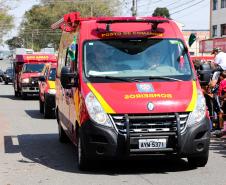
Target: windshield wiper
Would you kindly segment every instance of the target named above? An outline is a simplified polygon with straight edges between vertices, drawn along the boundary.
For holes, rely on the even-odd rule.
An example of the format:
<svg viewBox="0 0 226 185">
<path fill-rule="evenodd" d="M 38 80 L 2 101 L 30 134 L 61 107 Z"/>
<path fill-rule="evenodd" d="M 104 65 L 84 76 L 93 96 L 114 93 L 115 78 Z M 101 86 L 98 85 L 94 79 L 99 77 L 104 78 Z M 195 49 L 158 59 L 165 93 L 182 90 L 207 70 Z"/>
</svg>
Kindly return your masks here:
<svg viewBox="0 0 226 185">
<path fill-rule="evenodd" d="M 182 81 L 182 80 L 174 78 L 162 76 L 151 76 L 147 77 L 151 80 L 154 79 L 161 79 L 165 80 L 178 81 Z"/>
<path fill-rule="evenodd" d="M 90 77 L 99 78 L 103 78 L 112 80 L 116 80 L 128 82 L 140 82 L 140 80 L 139 79 L 131 78 L 127 78 L 117 77 L 104 75 L 104 76 L 93 75 L 89 75 Z"/>
</svg>

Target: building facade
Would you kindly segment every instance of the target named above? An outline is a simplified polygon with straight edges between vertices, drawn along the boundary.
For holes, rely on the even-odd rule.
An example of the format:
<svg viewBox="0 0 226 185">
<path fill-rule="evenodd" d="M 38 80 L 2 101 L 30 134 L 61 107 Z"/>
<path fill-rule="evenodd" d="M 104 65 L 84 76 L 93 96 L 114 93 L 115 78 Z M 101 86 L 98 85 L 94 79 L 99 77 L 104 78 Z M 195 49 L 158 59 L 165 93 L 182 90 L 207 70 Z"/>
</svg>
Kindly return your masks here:
<svg viewBox="0 0 226 185">
<path fill-rule="evenodd" d="M 226 0 L 210 0 L 210 38 L 226 38 Z"/>
<path fill-rule="evenodd" d="M 200 53 L 210 53 L 213 49 L 214 48 L 218 47 L 222 49 L 225 53 L 226 51 L 226 0 L 210 0 L 210 38 L 206 40 L 201 40 L 199 44 L 200 45 L 199 50 Z"/>
<path fill-rule="evenodd" d="M 200 52 L 200 45 L 199 45 L 201 40 L 204 40 L 209 39 L 210 31 L 208 30 L 182 30 L 186 43 L 187 41 L 187 46 L 188 44 L 189 37 L 191 34 L 192 33 L 196 35 L 196 40 L 189 49 L 190 54 L 193 55 L 198 56 L 203 54 L 201 53 Z"/>
</svg>

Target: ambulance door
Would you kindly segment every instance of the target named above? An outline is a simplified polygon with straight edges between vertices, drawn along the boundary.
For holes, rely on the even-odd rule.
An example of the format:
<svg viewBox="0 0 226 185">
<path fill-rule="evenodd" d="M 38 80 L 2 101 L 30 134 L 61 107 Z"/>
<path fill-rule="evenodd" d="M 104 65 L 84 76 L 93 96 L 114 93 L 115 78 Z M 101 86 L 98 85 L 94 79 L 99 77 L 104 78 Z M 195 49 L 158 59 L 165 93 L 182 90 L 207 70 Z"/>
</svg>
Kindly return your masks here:
<svg viewBox="0 0 226 185">
<path fill-rule="evenodd" d="M 62 86 L 62 99 L 63 99 L 62 103 L 62 107 L 60 111 L 61 111 L 62 115 L 62 119 L 63 125 L 61 125 L 65 128 L 62 128 L 66 131 L 64 132 L 67 132 L 69 136 L 71 136 L 70 129 L 70 124 L 69 126 L 70 120 L 69 122 L 70 107 L 70 103 L 71 89 L 63 88 Z M 70 58 L 68 54 L 68 50 L 67 49 L 66 55 L 65 62 L 64 66 L 71 67 L 71 62 Z"/>
<path fill-rule="evenodd" d="M 78 82 L 77 76 L 78 72 L 78 56 L 77 58 L 78 50 L 78 44 L 77 46 L 76 41 L 75 38 L 73 44 L 72 42 L 73 47 L 70 48 L 73 48 L 73 53 L 71 57 L 71 67 L 72 73 L 76 74 L 75 75 L 75 78 L 71 80 L 73 80 L 73 84 L 72 88 L 70 92 L 70 127 L 71 125 L 70 130 L 72 134 L 72 141 L 76 143 L 76 121 L 78 121 L 77 114 L 78 116 L 79 99 Z"/>
<path fill-rule="evenodd" d="M 40 81 L 40 89 L 39 87 L 40 94 L 40 98 L 42 101 L 42 102 L 46 101 L 44 99 L 45 94 L 45 90 L 47 86 L 47 77 L 49 68 L 47 67 L 46 66 L 44 73 L 44 75 L 43 75 L 45 79 L 45 81 Z"/>
</svg>

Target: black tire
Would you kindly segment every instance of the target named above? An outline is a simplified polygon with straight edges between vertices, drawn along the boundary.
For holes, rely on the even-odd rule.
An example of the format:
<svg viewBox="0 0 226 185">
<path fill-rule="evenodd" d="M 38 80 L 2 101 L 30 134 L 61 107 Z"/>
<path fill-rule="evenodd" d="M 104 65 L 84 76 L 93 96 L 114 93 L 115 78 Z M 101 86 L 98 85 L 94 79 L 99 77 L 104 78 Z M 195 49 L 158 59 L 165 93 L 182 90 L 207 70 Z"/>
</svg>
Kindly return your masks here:
<svg viewBox="0 0 226 185">
<path fill-rule="evenodd" d="M 51 110 L 51 118 L 54 119 L 56 118 L 56 113 L 55 109 L 53 110 Z"/>
<path fill-rule="evenodd" d="M 16 97 L 20 96 L 19 95 L 18 91 L 14 90 L 14 96 Z"/>
<path fill-rule="evenodd" d="M 43 109 L 44 114 L 44 118 L 49 119 L 47 118 L 51 118 L 51 114 L 52 110 L 51 109 L 45 101 L 44 103 L 44 111 Z"/>
<path fill-rule="evenodd" d="M 209 155 L 209 151 L 205 153 L 205 154 L 197 156 L 189 157 L 188 156 L 188 160 L 189 166 L 196 168 L 197 167 L 203 167 L 207 164 Z"/>
<path fill-rule="evenodd" d="M 59 116 L 57 116 L 58 129 L 58 133 L 59 141 L 62 143 L 68 143 L 69 141 L 69 139 L 65 132 L 60 124 Z"/>
<path fill-rule="evenodd" d="M 21 96 L 24 101 L 27 97 L 27 94 L 25 93 L 21 93 Z"/>
<path fill-rule="evenodd" d="M 40 113 L 42 113 L 43 115 L 44 111 L 44 104 L 39 98 L 39 107 Z"/>
<path fill-rule="evenodd" d="M 8 85 L 8 81 L 5 81 L 5 85 Z"/>
<path fill-rule="evenodd" d="M 84 144 L 82 138 L 81 132 L 78 132 L 77 141 L 77 163 L 79 170 L 84 171 L 88 169 L 89 169 L 89 161 L 84 150 Z"/>
</svg>

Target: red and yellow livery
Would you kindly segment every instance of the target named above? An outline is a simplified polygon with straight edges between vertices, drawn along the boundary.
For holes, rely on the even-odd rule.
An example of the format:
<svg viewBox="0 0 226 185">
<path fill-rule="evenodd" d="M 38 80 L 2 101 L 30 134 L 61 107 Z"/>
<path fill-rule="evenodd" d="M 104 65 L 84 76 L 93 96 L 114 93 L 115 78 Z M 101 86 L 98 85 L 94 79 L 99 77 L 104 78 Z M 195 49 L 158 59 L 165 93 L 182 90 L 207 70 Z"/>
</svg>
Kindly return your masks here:
<svg viewBox="0 0 226 185">
<path fill-rule="evenodd" d="M 65 141 L 69 138 L 78 147 L 78 165 L 82 170 L 89 164 L 89 160 L 100 158 L 126 157 L 159 154 L 175 154 L 181 157 L 187 157 L 190 164 L 197 166 L 204 166 L 207 162 L 210 136 L 209 127 L 209 120 L 203 95 L 182 34 L 174 21 L 160 17 L 115 17 L 81 18 L 78 13 L 69 13 L 56 23 L 52 25 L 53 30 L 59 28 L 63 30 L 59 51 L 56 84 L 56 112 L 59 129 L 59 136 L 61 141 Z"/>
</svg>

